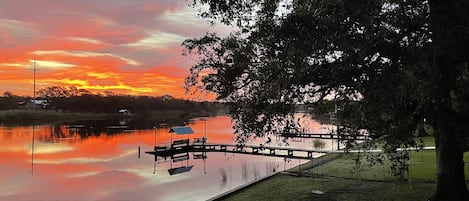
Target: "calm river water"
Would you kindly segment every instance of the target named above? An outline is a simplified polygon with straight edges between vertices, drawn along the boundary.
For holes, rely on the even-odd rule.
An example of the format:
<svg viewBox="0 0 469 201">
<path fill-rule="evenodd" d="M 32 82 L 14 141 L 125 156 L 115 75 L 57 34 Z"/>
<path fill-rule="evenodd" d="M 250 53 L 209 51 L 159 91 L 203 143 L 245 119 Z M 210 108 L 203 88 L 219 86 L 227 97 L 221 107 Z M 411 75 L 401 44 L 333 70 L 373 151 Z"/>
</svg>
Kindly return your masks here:
<svg viewBox="0 0 469 201">
<path fill-rule="evenodd" d="M 125 126 L 125 121 L 108 126 L 104 129 L 93 127 L 93 124 L 45 125 L 18 127 L 0 127 L 0 179 L 2 184 L 0 188 L 0 200 L 43 201 L 82 201 L 93 200 L 108 201 L 205 200 L 251 181 L 297 165 L 306 161 L 297 159 L 285 160 L 283 158 L 209 152 L 206 159 L 195 159 L 193 154 L 189 154 L 189 160 L 173 163 L 168 160 L 155 160 L 154 156 L 143 152 L 152 150 L 156 139 L 157 144 L 169 143 L 171 137 L 167 128 L 157 129 L 133 129 Z M 230 118 L 225 115 L 191 121 L 189 124 L 195 132 L 190 138 L 203 137 L 206 131 L 209 143 L 233 143 L 234 136 Z M 302 123 L 307 131 L 317 133 L 328 133 L 327 127 L 307 118 Z M 290 147 L 312 148 L 312 139 L 288 141 Z M 194 166 L 190 171 L 170 176 L 167 169 L 185 165 Z M 272 139 L 272 146 L 285 146 L 281 139 Z M 334 142 L 326 141 L 324 149 L 334 149 Z M 266 139 L 257 139 L 254 144 L 262 143 Z M 142 148 L 139 159 L 138 147 Z"/>
</svg>

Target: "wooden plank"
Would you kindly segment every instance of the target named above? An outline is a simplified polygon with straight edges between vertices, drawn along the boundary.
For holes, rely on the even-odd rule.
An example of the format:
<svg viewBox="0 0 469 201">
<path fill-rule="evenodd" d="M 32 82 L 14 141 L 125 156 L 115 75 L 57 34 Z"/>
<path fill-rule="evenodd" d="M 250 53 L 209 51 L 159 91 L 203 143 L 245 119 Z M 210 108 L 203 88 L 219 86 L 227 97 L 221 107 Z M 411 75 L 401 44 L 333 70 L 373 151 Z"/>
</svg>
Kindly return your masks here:
<svg viewBox="0 0 469 201">
<path fill-rule="evenodd" d="M 189 140 L 187 139 L 183 139 L 185 140 L 176 140 L 172 142 L 172 146 L 173 145 L 188 144 L 189 142 Z"/>
</svg>

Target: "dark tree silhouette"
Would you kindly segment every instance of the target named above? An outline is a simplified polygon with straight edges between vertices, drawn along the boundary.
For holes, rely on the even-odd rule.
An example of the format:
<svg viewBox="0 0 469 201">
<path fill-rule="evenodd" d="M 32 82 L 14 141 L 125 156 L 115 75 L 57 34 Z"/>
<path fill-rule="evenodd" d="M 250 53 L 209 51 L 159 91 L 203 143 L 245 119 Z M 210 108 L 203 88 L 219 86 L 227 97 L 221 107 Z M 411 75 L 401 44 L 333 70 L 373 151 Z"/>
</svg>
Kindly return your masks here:
<svg viewBox="0 0 469 201">
<path fill-rule="evenodd" d="M 10 91 L 6 91 L 3 93 L 3 97 L 14 97 L 15 95 Z"/>
<path fill-rule="evenodd" d="M 219 98 L 231 103 L 230 113 L 235 120 L 239 143 L 243 143 L 253 135 L 260 136 L 292 129 L 298 124 L 293 117 L 296 105 L 304 103 L 318 103 L 326 99 L 333 99 L 338 107 L 341 135 L 357 136 L 365 128 L 374 139 L 382 139 L 386 144 L 384 150 L 398 162 L 405 156 L 395 151 L 398 147 L 416 146 L 413 133 L 424 124 L 432 128 L 435 136 L 438 174 L 436 191 L 430 200 L 469 200 L 465 182 L 463 153 L 468 150 L 469 94 L 469 2 L 462 0 L 434 0 L 428 1 L 410 0 L 369 0 L 351 1 L 335 0 L 257 1 L 193 0 L 193 5 L 208 4 L 209 10 L 200 14 L 214 21 L 237 26 L 239 30 L 224 38 L 211 33 L 201 38 L 187 40 L 182 44 L 186 49 L 185 54 L 196 54 L 199 60 L 191 69 L 191 73 L 186 80 L 187 89 L 201 89 L 215 92 Z M 407 170 L 406 163 L 401 163 L 395 170 Z"/>
</svg>

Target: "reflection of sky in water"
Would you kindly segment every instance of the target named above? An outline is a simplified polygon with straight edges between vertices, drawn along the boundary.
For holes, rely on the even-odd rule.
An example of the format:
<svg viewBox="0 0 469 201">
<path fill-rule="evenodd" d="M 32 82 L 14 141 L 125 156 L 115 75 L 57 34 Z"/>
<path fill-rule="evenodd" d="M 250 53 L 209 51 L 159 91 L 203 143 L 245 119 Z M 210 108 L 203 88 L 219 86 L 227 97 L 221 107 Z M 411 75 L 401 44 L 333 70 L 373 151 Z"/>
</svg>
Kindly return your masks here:
<svg viewBox="0 0 469 201">
<path fill-rule="evenodd" d="M 32 127 L 20 127 L 8 128 L 0 127 L 0 179 L 4 185 L 0 188 L 0 200 L 137 200 L 141 201 L 150 200 L 205 200 L 209 198 L 245 183 L 272 173 L 274 169 L 280 171 L 299 164 L 298 158 L 287 162 L 282 158 L 266 157 L 225 153 L 207 153 L 207 159 L 194 159 L 193 154 L 189 152 L 190 160 L 171 164 L 160 159 L 154 164 L 154 156 L 143 152 L 152 150 L 155 130 L 136 130 L 131 133 L 82 137 L 63 126 L 36 126 L 34 130 L 34 154 L 32 158 Z M 230 120 L 227 116 L 219 116 L 203 121 L 195 121 L 190 125 L 195 132 L 190 138 L 203 137 L 206 124 L 208 141 L 212 143 L 231 143 L 234 136 Z M 170 176 L 167 169 L 186 165 L 193 165 L 192 170 L 181 174 Z M 157 144 L 169 143 L 170 137 L 166 129 L 157 129 Z M 312 148 L 312 139 L 308 139 L 297 142 L 290 140 L 290 146 L 297 147 Z M 314 132 L 326 133 L 316 121 L 309 121 L 307 126 Z M 281 139 L 272 138 L 272 147 L 282 143 Z M 261 138 L 251 143 L 256 144 L 264 142 L 266 138 Z M 141 149 L 141 158 L 137 158 L 139 145 Z M 330 149 L 330 143 L 326 143 L 325 149 Z"/>
</svg>

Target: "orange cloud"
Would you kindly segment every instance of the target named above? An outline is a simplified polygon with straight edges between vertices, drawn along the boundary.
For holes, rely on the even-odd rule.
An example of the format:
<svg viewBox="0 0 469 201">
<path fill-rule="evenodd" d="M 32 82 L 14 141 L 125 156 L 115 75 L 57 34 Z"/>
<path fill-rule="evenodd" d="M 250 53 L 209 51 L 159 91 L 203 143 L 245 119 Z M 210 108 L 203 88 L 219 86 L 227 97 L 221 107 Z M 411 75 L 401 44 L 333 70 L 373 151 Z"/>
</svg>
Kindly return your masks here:
<svg viewBox="0 0 469 201">
<path fill-rule="evenodd" d="M 190 98 L 183 91 L 184 77 L 189 73 L 188 68 L 194 63 L 181 56 L 181 44 L 184 39 L 203 35 L 205 32 L 217 30 L 195 16 L 195 9 L 185 7 L 177 1 L 169 0 L 154 1 L 149 0 L 119 2 L 112 1 L 32 1 L 28 2 L 18 1 L 3 2 L 0 15 L 0 92 L 10 91 L 18 95 L 31 95 L 33 90 L 33 65 L 31 61 L 36 60 L 36 83 L 38 88 L 54 85 L 74 86 L 96 92 L 108 90 L 121 94 L 160 96 L 167 94 L 180 98 Z M 218 29 L 226 32 L 226 27 Z M 44 6 L 48 9 L 36 9 Z"/>
</svg>

